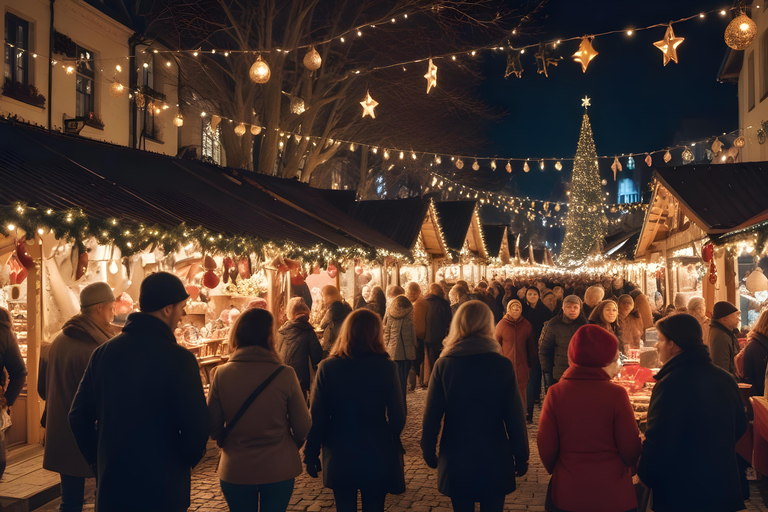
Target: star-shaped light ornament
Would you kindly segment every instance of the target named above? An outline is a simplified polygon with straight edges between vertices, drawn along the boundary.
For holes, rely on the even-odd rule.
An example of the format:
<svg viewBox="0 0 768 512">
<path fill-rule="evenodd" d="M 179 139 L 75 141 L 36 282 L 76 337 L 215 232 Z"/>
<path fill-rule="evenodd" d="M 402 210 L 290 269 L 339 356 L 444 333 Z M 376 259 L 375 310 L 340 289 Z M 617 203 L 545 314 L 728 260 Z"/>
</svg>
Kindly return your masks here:
<svg viewBox="0 0 768 512">
<path fill-rule="evenodd" d="M 360 103 L 363 108 L 362 118 L 366 117 L 366 115 L 370 115 L 375 120 L 375 113 L 374 109 L 379 104 L 371 97 L 369 92 L 367 92 L 366 99 Z"/>
<path fill-rule="evenodd" d="M 582 100 L 582 107 L 586 108 L 592 105 L 590 103 L 590 98 L 587 96 L 585 96 Z"/>
<path fill-rule="evenodd" d="M 663 54 L 663 63 L 665 67 L 671 60 L 678 63 L 677 48 L 684 40 L 684 38 L 676 38 L 671 24 L 669 24 L 666 31 L 664 39 L 653 43 Z"/>
<path fill-rule="evenodd" d="M 428 95 L 432 87 L 436 87 L 437 83 L 437 70 L 438 70 L 437 66 L 433 63 L 432 59 L 430 59 L 427 74 L 423 76 L 427 81 L 427 93 Z"/>
<path fill-rule="evenodd" d="M 580 63 L 582 67 L 583 72 L 586 72 L 587 67 L 591 61 L 599 53 L 592 48 L 590 37 L 584 36 L 580 44 L 579 49 L 573 56 L 575 61 Z"/>
</svg>

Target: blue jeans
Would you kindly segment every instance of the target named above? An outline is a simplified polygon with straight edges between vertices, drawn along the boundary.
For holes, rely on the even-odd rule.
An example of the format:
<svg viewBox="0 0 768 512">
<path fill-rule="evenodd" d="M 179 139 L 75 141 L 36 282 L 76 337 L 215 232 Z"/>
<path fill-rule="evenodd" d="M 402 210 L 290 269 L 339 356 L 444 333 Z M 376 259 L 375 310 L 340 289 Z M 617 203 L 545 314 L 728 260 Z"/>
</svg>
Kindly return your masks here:
<svg viewBox="0 0 768 512">
<path fill-rule="evenodd" d="M 59 512 L 82 512 L 84 504 L 84 492 L 85 478 L 60 474 L 61 484 L 61 503 L 59 508 Z"/>
<path fill-rule="evenodd" d="M 407 393 L 407 385 L 408 375 L 412 365 L 412 361 L 408 360 L 397 360 L 395 362 L 397 366 L 397 372 L 400 383 L 401 390 L 403 403 L 406 413 L 407 413 L 406 397 Z"/>
<path fill-rule="evenodd" d="M 255 485 L 241 485 L 220 481 L 221 488 L 231 512 L 252 512 L 256 511 L 267 512 L 283 512 L 287 510 L 294 486 L 294 478 L 284 481 L 267 484 Z"/>
</svg>

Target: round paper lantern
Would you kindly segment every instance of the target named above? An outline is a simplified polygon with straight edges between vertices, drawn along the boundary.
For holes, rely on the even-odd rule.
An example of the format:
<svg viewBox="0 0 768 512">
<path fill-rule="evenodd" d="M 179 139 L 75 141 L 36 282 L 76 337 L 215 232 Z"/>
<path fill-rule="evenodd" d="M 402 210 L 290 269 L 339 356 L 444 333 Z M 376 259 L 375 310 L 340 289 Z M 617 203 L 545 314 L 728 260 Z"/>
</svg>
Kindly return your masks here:
<svg viewBox="0 0 768 512">
<path fill-rule="evenodd" d="M 125 87 L 120 83 L 119 82 L 115 82 L 110 85 L 110 94 L 115 97 L 119 97 L 123 95 L 125 91 Z"/>
<path fill-rule="evenodd" d="M 184 116 L 180 114 L 179 114 L 174 118 L 173 122 L 174 126 L 178 127 L 182 127 L 184 123 Z"/>
<path fill-rule="evenodd" d="M 240 122 L 234 129 L 234 133 L 238 136 L 242 136 L 246 133 L 246 129 L 244 124 Z"/>
<path fill-rule="evenodd" d="M 745 145 L 745 138 L 742 136 L 738 136 L 734 141 L 733 145 L 738 148 L 743 148 Z"/>
<path fill-rule="evenodd" d="M 746 282 L 746 287 L 750 292 L 754 293 L 760 291 L 768 291 L 768 277 L 765 276 L 762 269 L 758 267 L 747 277 Z"/>
<path fill-rule="evenodd" d="M 731 21 L 727 27 L 724 35 L 725 43 L 731 48 L 735 50 L 745 50 L 753 41 L 757 33 L 757 29 L 756 24 L 743 12 Z"/>
<path fill-rule="evenodd" d="M 322 59 L 320 55 L 314 47 L 310 45 L 310 48 L 303 60 L 304 66 L 311 71 L 314 71 L 320 68 L 322 63 Z"/>
<path fill-rule="evenodd" d="M 251 67 L 249 73 L 251 80 L 258 84 L 262 84 L 267 83 L 271 75 L 271 71 L 267 63 L 259 55 L 257 59 Z"/>
<path fill-rule="evenodd" d="M 261 126 L 253 125 L 251 127 L 251 134 L 255 136 L 260 134 L 262 130 Z"/>
</svg>

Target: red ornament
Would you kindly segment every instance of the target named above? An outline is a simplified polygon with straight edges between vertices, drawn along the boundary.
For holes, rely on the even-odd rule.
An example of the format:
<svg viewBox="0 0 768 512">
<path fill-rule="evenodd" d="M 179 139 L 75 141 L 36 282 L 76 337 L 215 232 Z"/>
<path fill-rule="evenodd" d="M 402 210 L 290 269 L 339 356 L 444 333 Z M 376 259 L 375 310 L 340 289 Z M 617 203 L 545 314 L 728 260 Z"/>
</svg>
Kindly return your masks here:
<svg viewBox="0 0 768 512">
<path fill-rule="evenodd" d="M 193 301 L 196 301 L 199 297 L 200 291 L 198 287 L 194 285 L 187 285 L 185 288 L 190 297 Z"/>
<path fill-rule="evenodd" d="M 220 279 L 212 270 L 209 270 L 204 273 L 202 280 L 202 285 L 208 288 L 212 289 L 219 285 Z"/>
<path fill-rule="evenodd" d="M 302 286 L 305 282 L 305 277 L 299 268 L 295 270 L 291 271 L 291 275 L 290 280 L 292 285 L 297 286 Z"/>
<path fill-rule="evenodd" d="M 709 263 L 713 261 L 714 253 L 714 245 L 711 243 L 706 243 L 702 248 L 702 258 L 705 262 Z"/>
<path fill-rule="evenodd" d="M 86 273 L 88 265 L 88 253 L 85 247 L 81 242 L 77 242 L 77 247 L 80 252 L 79 253 L 78 261 L 76 270 L 75 275 L 75 280 L 79 280 Z"/>
<path fill-rule="evenodd" d="M 238 272 L 242 280 L 243 279 L 249 279 L 251 276 L 251 268 L 250 261 L 249 257 L 245 256 L 238 261 Z"/>
<path fill-rule="evenodd" d="M 223 266 L 226 271 L 231 270 L 235 266 L 234 262 L 231 257 L 225 257 L 223 261 Z"/>
<path fill-rule="evenodd" d="M 356 268 L 355 266 L 355 271 L 357 275 L 362 275 L 364 271 L 364 270 L 361 266 L 357 266 Z"/>
<path fill-rule="evenodd" d="M 329 277 L 334 278 L 338 275 L 337 274 L 338 270 L 337 270 L 336 266 L 331 264 L 332 265 L 329 265 L 327 270 Z"/>
<path fill-rule="evenodd" d="M 709 274 L 709 282 L 714 285 L 716 283 L 717 279 L 717 273 L 716 267 L 714 261 L 711 261 L 710 265 Z"/>
<path fill-rule="evenodd" d="M 25 245 L 25 239 L 23 237 L 17 240 L 16 247 L 16 254 L 19 261 L 26 269 L 30 269 L 34 268 L 34 261 L 31 256 L 27 253 Z"/>
<path fill-rule="evenodd" d="M 207 255 L 204 258 L 203 263 L 203 267 L 207 270 L 213 270 L 217 268 L 217 265 L 215 261 L 211 256 Z"/>
</svg>

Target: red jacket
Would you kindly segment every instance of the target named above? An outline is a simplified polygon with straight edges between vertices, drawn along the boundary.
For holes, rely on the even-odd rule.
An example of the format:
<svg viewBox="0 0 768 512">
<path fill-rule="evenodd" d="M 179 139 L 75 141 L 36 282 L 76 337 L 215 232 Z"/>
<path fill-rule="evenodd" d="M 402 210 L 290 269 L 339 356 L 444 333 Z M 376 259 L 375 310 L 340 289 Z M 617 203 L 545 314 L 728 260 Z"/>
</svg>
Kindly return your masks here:
<svg viewBox="0 0 768 512">
<path fill-rule="evenodd" d="M 601 369 L 572 365 L 563 375 L 560 381 L 549 389 L 542 409 L 537 440 L 541 460 L 551 476 L 551 498 L 556 508 L 573 512 L 623 512 L 638 507 L 632 480 L 632 475 L 641 452 L 641 443 L 634 413 L 625 389 L 609 381 L 608 375 Z"/>
<path fill-rule="evenodd" d="M 516 378 L 524 406 L 526 405 L 526 389 L 532 357 L 537 357 L 538 352 L 536 344 L 532 337 L 532 326 L 524 317 L 520 316 L 516 323 L 509 316 L 505 315 L 496 327 L 495 338 L 501 346 L 502 354 L 512 362 Z"/>
</svg>

